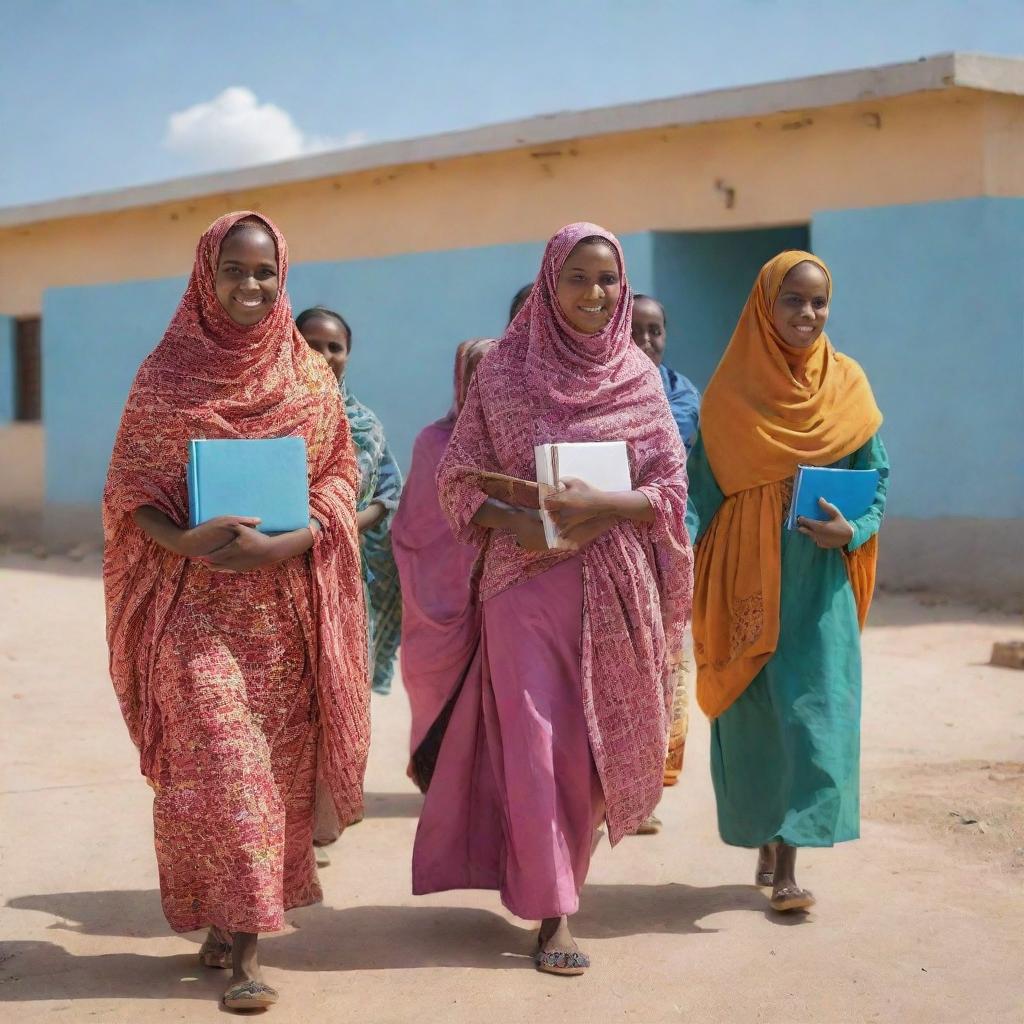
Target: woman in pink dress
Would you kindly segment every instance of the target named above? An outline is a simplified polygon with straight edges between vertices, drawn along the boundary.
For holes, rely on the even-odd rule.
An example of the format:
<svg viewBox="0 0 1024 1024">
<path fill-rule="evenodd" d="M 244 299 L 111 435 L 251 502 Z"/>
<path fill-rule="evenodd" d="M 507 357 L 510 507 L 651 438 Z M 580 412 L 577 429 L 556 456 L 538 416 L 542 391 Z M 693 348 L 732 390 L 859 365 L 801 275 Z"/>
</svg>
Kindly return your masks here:
<svg viewBox="0 0 1024 1024">
<path fill-rule="evenodd" d="M 456 352 L 454 401 L 447 415 L 424 428 L 416 438 L 401 503 L 392 524 L 391 543 L 401 582 L 402 622 L 400 653 L 401 677 L 409 698 L 412 714 L 409 775 L 423 792 L 428 788 L 437 752 L 436 738 L 443 732 L 445 710 L 464 678 L 479 642 L 480 612 L 470 575 L 479 550 L 472 544 L 456 541 L 439 503 L 436 480 L 438 467 L 446 450 L 475 368 L 494 341 L 480 338 L 461 343 Z"/>
<path fill-rule="evenodd" d="M 683 449 L 656 370 L 630 339 L 631 300 L 620 243 L 606 230 L 586 222 L 565 227 L 548 242 L 539 275 L 523 307 L 477 369 L 438 474 L 439 496 L 457 537 L 480 548 L 481 641 L 476 657 L 454 704 L 417 833 L 413 863 L 413 891 L 418 894 L 457 888 L 497 888 L 506 907 L 519 917 L 541 921 L 535 957 L 539 970 L 578 975 L 590 965 L 568 928 L 589 866 L 594 830 L 603 817 L 613 845 L 643 822 L 660 799 L 672 693 L 672 674 L 692 602 L 692 555 L 684 524 L 686 485 Z M 612 494 L 572 480 L 547 503 L 572 550 L 547 550 L 538 513 L 497 503 L 477 487 L 481 470 L 533 480 L 537 443 L 624 440 L 629 450 L 634 490 Z"/>
</svg>

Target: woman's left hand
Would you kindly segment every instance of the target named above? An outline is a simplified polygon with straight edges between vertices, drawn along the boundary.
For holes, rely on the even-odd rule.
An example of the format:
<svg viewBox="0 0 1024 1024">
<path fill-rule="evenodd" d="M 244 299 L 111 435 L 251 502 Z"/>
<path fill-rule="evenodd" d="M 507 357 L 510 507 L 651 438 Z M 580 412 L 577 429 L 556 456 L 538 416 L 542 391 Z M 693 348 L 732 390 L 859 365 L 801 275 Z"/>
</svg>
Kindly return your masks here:
<svg viewBox="0 0 1024 1024">
<path fill-rule="evenodd" d="M 799 532 L 813 539 L 818 547 L 824 549 L 835 549 L 844 547 L 853 539 L 854 531 L 850 523 L 843 517 L 838 508 L 821 498 L 818 504 L 829 517 L 827 521 L 821 522 L 802 517 L 797 517 Z"/>
<path fill-rule="evenodd" d="M 571 528 L 559 531 L 561 539 L 570 543 L 577 550 L 593 541 L 614 527 L 618 521 L 617 517 L 610 515 L 599 515 L 586 520 Z"/>
<path fill-rule="evenodd" d="M 253 528 L 240 524 L 234 527 L 236 538 L 204 559 L 211 570 L 225 572 L 246 572 L 261 568 L 278 561 L 274 539 Z"/>
<path fill-rule="evenodd" d="M 567 477 L 559 490 L 549 495 L 544 501 L 544 507 L 551 515 L 561 535 L 569 540 L 567 533 L 576 529 L 589 521 L 608 514 L 607 497 L 604 491 L 596 488 L 581 480 Z"/>
</svg>

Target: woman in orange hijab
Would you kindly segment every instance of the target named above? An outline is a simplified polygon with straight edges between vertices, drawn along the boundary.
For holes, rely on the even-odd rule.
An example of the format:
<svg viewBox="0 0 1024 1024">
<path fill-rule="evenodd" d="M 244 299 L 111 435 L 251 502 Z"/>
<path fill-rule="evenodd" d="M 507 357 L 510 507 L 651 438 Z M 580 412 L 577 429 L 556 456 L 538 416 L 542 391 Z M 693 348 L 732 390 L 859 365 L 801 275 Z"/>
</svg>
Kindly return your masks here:
<svg viewBox="0 0 1024 1024">
<path fill-rule="evenodd" d="M 711 761 L 721 839 L 730 845 L 759 849 L 756 884 L 772 887 L 771 907 L 781 911 L 806 909 L 815 897 L 796 884 L 796 848 L 828 846 L 859 837 L 860 634 L 873 590 L 877 534 L 885 506 L 889 464 L 878 430 L 882 419 L 862 368 L 835 350 L 825 333 L 833 282 L 826 266 L 809 252 L 785 251 L 764 265 L 748 299 L 730 343 L 706 391 L 697 440 L 687 463 L 690 483 L 687 523 L 696 548 L 693 632 L 698 674 L 698 702 L 712 720 Z M 880 471 L 879 484 L 871 510 L 852 523 L 823 502 L 827 522 L 800 519 L 798 532 L 784 526 L 795 472 L 800 464 Z"/>
</svg>

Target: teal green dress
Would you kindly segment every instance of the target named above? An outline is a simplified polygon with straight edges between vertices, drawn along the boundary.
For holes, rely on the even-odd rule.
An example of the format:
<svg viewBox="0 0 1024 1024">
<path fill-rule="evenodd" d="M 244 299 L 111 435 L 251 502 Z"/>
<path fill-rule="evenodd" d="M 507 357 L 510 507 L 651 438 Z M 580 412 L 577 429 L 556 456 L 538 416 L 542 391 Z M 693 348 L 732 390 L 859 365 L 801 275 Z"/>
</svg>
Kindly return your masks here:
<svg viewBox="0 0 1024 1024">
<path fill-rule="evenodd" d="M 751 849 L 778 840 L 797 847 L 821 847 L 859 838 L 859 778 L 861 687 L 860 635 L 855 601 L 841 550 L 820 550 L 810 538 L 782 526 L 780 628 L 777 651 L 734 704 L 711 723 L 711 772 L 717 800 L 719 832 L 724 843 Z M 724 500 L 699 435 L 688 460 L 689 492 L 687 524 L 692 542 L 698 542 Z M 855 452 L 834 464 L 832 468 L 879 469 L 880 481 L 871 509 L 852 523 L 854 536 L 847 548 L 854 551 L 878 531 L 885 507 L 889 470 L 885 447 L 877 435 Z"/>
<path fill-rule="evenodd" d="M 402 486 L 401 472 L 389 448 L 381 422 L 374 412 L 355 398 L 343 382 L 340 387 L 352 433 L 361 479 L 357 508 L 361 512 L 374 502 L 383 505 L 386 514 L 380 522 L 361 535 L 362 564 L 368 623 L 369 661 L 372 691 L 383 694 L 390 692 L 401 627 L 401 599 L 399 579 L 392 551 L 390 534 L 391 524 L 399 502 Z"/>
</svg>

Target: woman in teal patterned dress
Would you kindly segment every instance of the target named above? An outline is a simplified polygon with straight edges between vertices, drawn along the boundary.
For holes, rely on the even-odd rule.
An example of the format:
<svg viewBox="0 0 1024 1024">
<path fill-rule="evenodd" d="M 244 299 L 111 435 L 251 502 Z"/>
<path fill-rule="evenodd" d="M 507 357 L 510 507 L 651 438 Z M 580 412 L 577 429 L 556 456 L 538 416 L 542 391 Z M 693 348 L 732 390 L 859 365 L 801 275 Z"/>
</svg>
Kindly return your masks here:
<svg viewBox="0 0 1024 1024">
<path fill-rule="evenodd" d="M 352 343 L 351 331 L 343 316 L 332 310 L 318 306 L 303 311 L 296 319 L 296 325 L 310 347 L 325 357 L 338 380 L 351 430 L 361 476 L 357 521 L 360 533 L 368 627 L 370 683 L 374 692 L 384 694 L 390 692 L 401 628 L 401 596 L 398 574 L 392 552 L 390 530 L 401 492 L 402 480 L 399 468 L 388 446 L 382 424 L 373 411 L 357 400 L 345 384 L 345 373 Z M 329 858 L 324 847 L 337 839 L 344 827 L 355 822 L 338 822 L 330 801 L 318 798 L 315 840 L 318 866 L 327 866 Z"/>
<path fill-rule="evenodd" d="M 351 428 L 361 475 L 361 488 L 358 504 L 358 521 L 364 565 L 370 638 L 372 690 L 383 695 L 390 692 L 401 626 L 401 602 L 398 576 L 391 550 L 390 526 L 399 501 L 402 485 L 401 472 L 390 450 L 379 417 L 353 395 L 345 383 L 345 373 L 352 343 L 351 332 L 345 319 L 338 313 L 323 307 L 312 307 L 299 314 L 295 323 L 310 347 L 324 355 L 338 380 Z"/>
<path fill-rule="evenodd" d="M 711 761 L 720 835 L 726 844 L 760 850 L 755 881 L 772 889 L 771 907 L 783 911 L 807 909 L 815 899 L 795 881 L 796 852 L 799 847 L 825 847 L 859 837 L 859 777 L 861 678 L 860 634 L 873 590 L 877 535 L 885 505 L 890 466 L 877 429 L 882 421 L 865 374 L 855 362 L 835 350 L 824 331 L 833 284 L 825 264 L 809 253 L 788 251 L 763 267 L 729 345 L 706 391 L 697 439 L 689 459 L 688 527 L 696 548 L 694 626 L 699 703 L 712 720 Z M 799 464 L 879 471 L 874 503 L 862 516 L 848 522 L 835 507 L 821 502 L 826 521 L 799 520 L 799 531 L 784 527 L 794 474 Z"/>
</svg>

